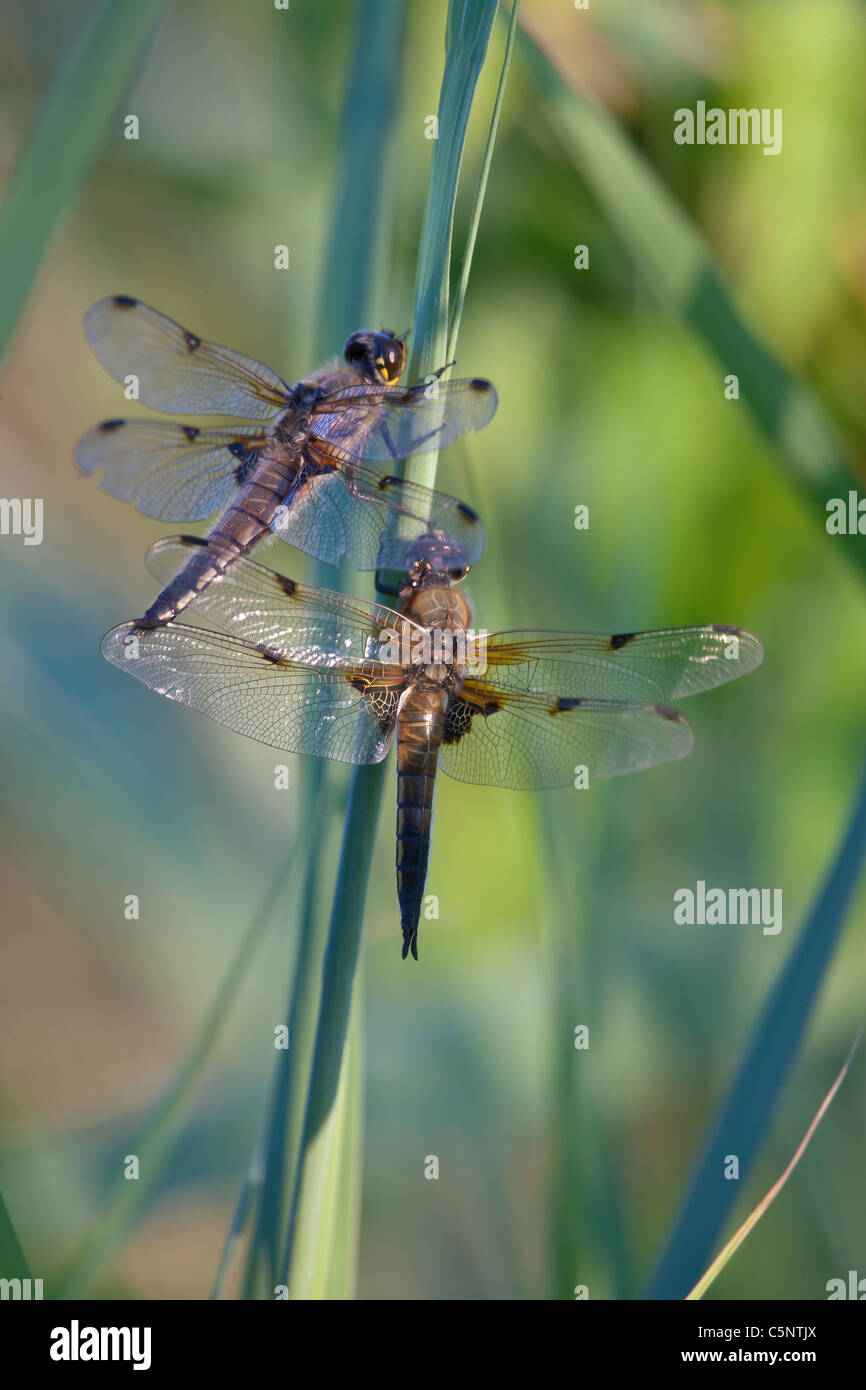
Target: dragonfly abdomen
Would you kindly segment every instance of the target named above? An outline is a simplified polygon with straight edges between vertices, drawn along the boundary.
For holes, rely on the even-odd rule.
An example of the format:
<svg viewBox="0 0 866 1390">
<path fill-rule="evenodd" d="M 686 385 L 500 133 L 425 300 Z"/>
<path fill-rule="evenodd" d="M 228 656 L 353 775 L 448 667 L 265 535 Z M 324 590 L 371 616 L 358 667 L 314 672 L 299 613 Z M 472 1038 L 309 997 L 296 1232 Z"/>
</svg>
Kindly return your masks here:
<svg viewBox="0 0 866 1390">
<path fill-rule="evenodd" d="M 261 460 L 239 498 L 225 514 L 178 573 L 160 593 L 142 617 L 151 625 L 160 626 L 173 620 L 237 559 L 251 550 L 271 530 L 271 524 L 289 489 L 296 468 L 281 460 L 266 457 Z"/>
<path fill-rule="evenodd" d="M 397 723 L 397 885 L 403 935 L 403 959 L 410 951 L 417 960 L 417 933 L 425 886 L 429 851 L 436 769 L 444 727 L 446 696 L 441 688 L 413 690 L 400 712 Z"/>
</svg>

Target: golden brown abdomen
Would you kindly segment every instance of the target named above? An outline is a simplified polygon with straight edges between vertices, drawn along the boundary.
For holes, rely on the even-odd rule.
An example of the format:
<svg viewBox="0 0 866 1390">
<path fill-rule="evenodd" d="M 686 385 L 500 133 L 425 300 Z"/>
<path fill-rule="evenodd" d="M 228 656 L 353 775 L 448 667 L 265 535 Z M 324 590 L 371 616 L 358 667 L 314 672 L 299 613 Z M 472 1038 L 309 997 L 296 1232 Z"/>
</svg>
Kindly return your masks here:
<svg viewBox="0 0 866 1390">
<path fill-rule="evenodd" d="M 443 731 L 447 696 L 440 687 L 422 688 L 411 692 L 397 719 L 397 885 L 403 935 L 403 959 L 410 951 L 417 960 L 417 934 L 427 872 L 436 770 Z"/>
</svg>

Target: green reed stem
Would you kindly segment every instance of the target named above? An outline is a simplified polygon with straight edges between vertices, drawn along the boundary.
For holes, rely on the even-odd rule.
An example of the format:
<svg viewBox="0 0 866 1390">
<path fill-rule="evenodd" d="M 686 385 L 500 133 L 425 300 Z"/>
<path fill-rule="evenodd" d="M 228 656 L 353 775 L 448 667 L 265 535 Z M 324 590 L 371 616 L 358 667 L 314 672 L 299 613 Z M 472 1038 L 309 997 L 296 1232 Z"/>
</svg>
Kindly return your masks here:
<svg viewBox="0 0 866 1390">
<path fill-rule="evenodd" d="M 334 1283 L 317 1273 L 317 1241 L 309 1235 L 322 1227 L 321 1213 L 339 1199 L 331 1181 L 341 1170 L 335 1155 L 335 1140 L 348 1132 L 336 1107 L 343 1073 L 353 1062 L 345 1046 L 351 1011 L 365 902 L 384 783 L 385 764 L 354 768 L 324 963 L 312 1076 L 303 1130 L 303 1156 L 291 1205 L 289 1225 L 280 1268 L 280 1283 L 289 1283 L 290 1298 L 318 1297 Z M 448 13 L 445 62 L 438 112 L 439 139 L 435 142 L 419 251 L 410 375 L 414 379 L 444 361 L 448 321 L 448 293 L 454 211 L 468 120 L 486 54 L 498 0 L 451 0 Z M 431 486 L 436 474 L 436 455 L 408 461 L 405 474 Z"/>
<path fill-rule="evenodd" d="M 371 311 L 382 210 L 386 158 L 397 98 L 404 26 L 403 0 L 363 0 L 358 9 L 354 45 L 341 124 L 336 202 L 324 261 L 316 352 L 321 358 L 338 351 L 349 332 L 364 326 Z M 285 1240 L 292 1200 L 298 1184 L 298 1165 L 309 1095 L 326 938 L 326 922 L 316 910 L 316 894 L 324 843 L 321 837 L 311 847 L 305 874 L 299 953 L 293 967 L 286 1018 L 291 1046 L 278 1057 L 263 1148 L 263 1170 L 260 1190 L 254 1194 L 255 1215 L 243 1283 L 243 1296 L 273 1297 L 276 1284 L 286 1282 L 278 1267 Z M 334 770 L 312 759 L 304 769 L 306 809 L 334 800 Z M 357 1214 L 348 1214 L 340 1227 L 349 1243 L 335 1263 L 354 1268 L 353 1246 L 349 1234 L 357 1222 Z M 324 566 L 316 566 L 316 581 L 333 586 L 333 577 Z M 359 1110 L 356 1096 L 346 1113 Z M 360 1078 L 360 1065 L 356 1066 L 352 1078 Z M 352 1188 L 360 1191 L 359 1177 Z"/>
</svg>

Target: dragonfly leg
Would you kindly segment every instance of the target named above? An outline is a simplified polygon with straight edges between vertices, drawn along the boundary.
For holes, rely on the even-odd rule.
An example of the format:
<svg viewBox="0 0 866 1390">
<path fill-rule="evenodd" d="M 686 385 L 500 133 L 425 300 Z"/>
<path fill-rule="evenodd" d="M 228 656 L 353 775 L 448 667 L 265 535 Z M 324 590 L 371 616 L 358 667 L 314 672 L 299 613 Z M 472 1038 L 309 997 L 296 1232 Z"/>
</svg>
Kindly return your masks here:
<svg viewBox="0 0 866 1390">
<path fill-rule="evenodd" d="M 401 592 L 400 588 L 387 585 L 383 583 L 381 577 L 387 571 L 377 569 L 375 575 L 375 586 L 377 591 L 382 594 L 394 597 L 401 597 Z"/>
</svg>

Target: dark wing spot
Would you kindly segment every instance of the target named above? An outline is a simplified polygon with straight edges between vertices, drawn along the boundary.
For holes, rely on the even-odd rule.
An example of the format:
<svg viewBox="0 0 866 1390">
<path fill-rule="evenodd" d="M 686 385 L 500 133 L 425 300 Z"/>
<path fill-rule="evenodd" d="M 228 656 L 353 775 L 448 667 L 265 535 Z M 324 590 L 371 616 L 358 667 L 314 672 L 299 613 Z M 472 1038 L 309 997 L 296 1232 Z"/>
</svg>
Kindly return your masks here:
<svg viewBox="0 0 866 1390">
<path fill-rule="evenodd" d="M 127 422 L 123 419 L 112 419 L 101 422 L 99 429 L 106 432 L 114 431 L 123 426 Z"/>
<path fill-rule="evenodd" d="M 379 490 L 385 490 L 389 487 L 400 483 L 402 480 L 393 475 L 389 475 L 380 479 L 378 484 Z"/>
<path fill-rule="evenodd" d="M 443 744 L 453 744 L 459 742 L 462 737 L 471 730 L 472 719 L 476 709 L 466 701 L 457 697 L 450 702 L 447 708 L 443 733 Z"/>
<path fill-rule="evenodd" d="M 457 501 L 457 510 L 466 520 L 473 524 L 477 524 L 479 520 L 479 516 L 473 509 L 463 502 Z"/>
<path fill-rule="evenodd" d="M 566 697 L 558 698 L 555 706 L 551 708 L 550 713 L 553 714 L 574 709 L 583 703 L 582 698 Z"/>
<path fill-rule="evenodd" d="M 187 348 L 190 353 L 194 352 L 200 345 L 201 339 L 196 335 L 187 330 L 183 330 L 184 340 Z"/>
<path fill-rule="evenodd" d="M 295 581 L 288 577 L 277 574 L 275 576 L 281 588 L 287 595 L 292 596 L 296 593 L 297 585 Z"/>
<path fill-rule="evenodd" d="M 637 634 L 633 632 L 612 635 L 609 640 L 609 646 L 611 650 L 617 650 L 625 646 L 636 639 Z"/>
<path fill-rule="evenodd" d="M 200 432 L 199 427 L 187 426 L 181 426 L 182 430 L 186 437 L 190 442 L 194 441 L 198 436 Z"/>
<path fill-rule="evenodd" d="M 276 665 L 285 664 L 283 657 L 272 649 L 263 644 L 256 644 L 256 648 L 266 660 Z"/>
<path fill-rule="evenodd" d="M 470 379 L 470 385 L 471 389 L 481 392 L 486 392 L 490 390 L 492 386 L 491 382 L 489 380 L 478 378 Z"/>
<path fill-rule="evenodd" d="M 207 539 L 203 537 L 192 535 L 182 535 L 179 539 L 183 545 L 191 547 L 206 547 L 208 543 Z"/>
<path fill-rule="evenodd" d="M 132 308 L 137 306 L 138 302 L 135 298 L 124 295 L 115 295 L 112 301 L 115 306 L 119 308 Z"/>
<path fill-rule="evenodd" d="M 502 702 L 495 700 L 486 701 L 482 708 L 482 712 L 485 718 L 493 714 L 493 713 L 501 711 L 504 707 Z"/>
<path fill-rule="evenodd" d="M 738 635 L 736 636 L 742 635 L 743 630 L 735 626 L 723 624 L 712 624 L 712 631 L 723 634 Z"/>
<path fill-rule="evenodd" d="M 366 692 L 368 685 L 368 681 L 364 678 L 347 674 L 346 679 L 350 686 L 361 693 Z"/>
<path fill-rule="evenodd" d="M 661 705 L 655 705 L 654 709 L 660 716 L 672 722 L 682 722 L 683 716 L 677 711 L 669 707 Z"/>
</svg>

